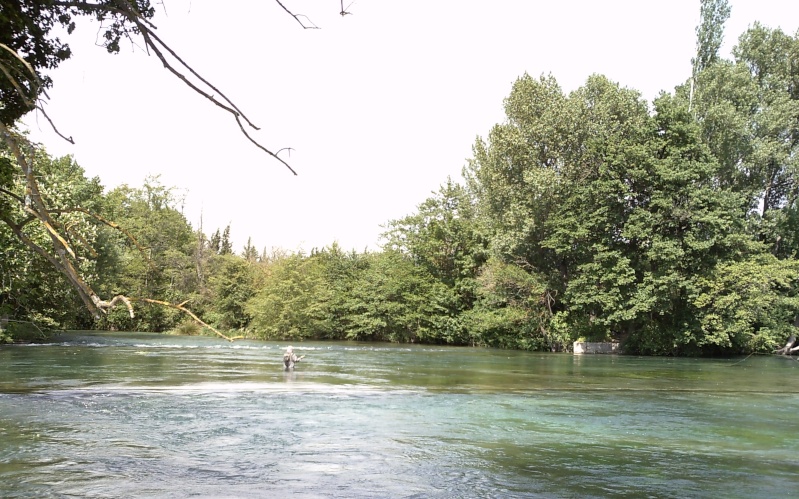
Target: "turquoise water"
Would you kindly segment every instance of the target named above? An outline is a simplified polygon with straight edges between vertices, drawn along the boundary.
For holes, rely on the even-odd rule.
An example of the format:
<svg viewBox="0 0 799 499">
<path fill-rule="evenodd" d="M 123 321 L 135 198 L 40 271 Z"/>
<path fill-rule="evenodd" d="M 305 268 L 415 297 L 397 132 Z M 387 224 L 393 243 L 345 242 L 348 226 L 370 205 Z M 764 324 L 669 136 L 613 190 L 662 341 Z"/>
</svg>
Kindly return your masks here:
<svg viewBox="0 0 799 499">
<path fill-rule="evenodd" d="M 143 334 L 64 334 L 45 346 L 0 346 L 0 497 L 357 497 L 793 497 L 799 484 L 799 439 L 794 428 L 799 406 L 795 391 L 799 362 L 784 358 L 684 359 L 527 353 L 484 349 L 333 342 L 294 344 L 297 353 L 308 355 L 292 373 L 281 370 L 282 342 L 227 342 L 214 339 Z"/>
</svg>

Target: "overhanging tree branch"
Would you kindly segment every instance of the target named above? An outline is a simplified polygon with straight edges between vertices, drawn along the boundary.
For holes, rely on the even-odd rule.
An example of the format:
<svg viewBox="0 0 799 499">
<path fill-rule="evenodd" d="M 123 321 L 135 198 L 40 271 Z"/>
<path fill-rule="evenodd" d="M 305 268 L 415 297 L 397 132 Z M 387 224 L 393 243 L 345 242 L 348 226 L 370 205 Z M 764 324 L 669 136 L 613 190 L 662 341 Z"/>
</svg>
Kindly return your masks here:
<svg viewBox="0 0 799 499">
<path fill-rule="evenodd" d="M 179 310 L 188 315 L 197 323 L 209 329 L 219 336 L 231 342 L 237 339 L 241 339 L 244 337 L 240 336 L 230 337 L 222 333 L 212 326 L 203 321 L 190 310 L 184 307 L 186 302 L 179 304 L 174 304 L 170 302 L 159 300 L 144 298 L 131 298 L 132 301 L 137 301 L 165 306 Z"/>
<path fill-rule="evenodd" d="M 57 135 L 66 141 L 74 145 L 75 144 L 74 140 L 71 135 L 68 137 L 62 134 L 57 128 L 52 120 L 44 109 L 44 107 L 40 104 L 36 104 L 36 109 L 41 112 L 43 116 L 47 119 L 53 130 Z"/>
<path fill-rule="evenodd" d="M 296 176 L 296 172 L 288 163 L 250 136 L 242 123 L 242 119 L 254 129 L 259 130 L 259 128 L 251 122 L 231 100 L 198 73 L 180 57 L 144 23 L 136 13 L 128 11 L 127 15 L 129 20 L 136 25 L 147 47 L 154 52 L 165 68 L 197 93 L 209 100 L 217 106 L 233 115 L 238 124 L 241 131 L 249 141 L 285 166 Z M 167 52 L 184 68 L 210 89 L 221 96 L 224 102 L 220 102 L 216 97 L 192 82 L 169 62 L 162 51 L 162 49 Z"/>
<path fill-rule="evenodd" d="M 66 21 L 59 19 L 62 24 L 69 23 L 73 15 L 94 15 L 100 23 L 109 19 L 110 23 L 105 29 L 103 44 L 109 52 L 117 52 L 119 48 L 119 40 L 123 37 L 132 41 L 135 35 L 141 36 L 147 51 L 154 53 L 166 69 L 194 91 L 234 116 L 242 132 L 249 141 L 285 166 L 296 176 L 297 172 L 274 152 L 259 142 L 247 132 L 242 122 L 255 129 L 260 130 L 228 97 L 187 63 L 153 31 L 157 28 L 150 19 L 155 13 L 148 0 L 100 0 L 93 2 L 74 0 L 53 0 L 51 4 L 55 15 L 61 15 Z M 39 109 L 59 136 L 72 143 L 72 138 L 60 133 L 41 105 L 36 104 L 41 87 L 37 74 L 18 54 L 13 48 L 3 47 L 24 63 L 34 77 L 35 90 L 26 93 L 8 69 L 0 64 L 0 71 L 13 86 L 18 87 L 18 92 L 28 110 Z M 302 14 L 295 14 L 279 0 L 275 0 L 281 8 L 294 18 L 304 29 L 319 29 L 308 17 Z M 184 71 L 199 80 L 199 84 L 190 81 Z M 167 53 L 174 61 L 167 60 Z"/>
<path fill-rule="evenodd" d="M 279 0 L 275 0 L 277 4 L 290 15 L 305 29 L 319 29 L 306 15 L 300 14 L 295 14 L 290 10 Z M 305 19 L 311 25 L 309 26 L 304 24 L 301 18 Z"/>
</svg>

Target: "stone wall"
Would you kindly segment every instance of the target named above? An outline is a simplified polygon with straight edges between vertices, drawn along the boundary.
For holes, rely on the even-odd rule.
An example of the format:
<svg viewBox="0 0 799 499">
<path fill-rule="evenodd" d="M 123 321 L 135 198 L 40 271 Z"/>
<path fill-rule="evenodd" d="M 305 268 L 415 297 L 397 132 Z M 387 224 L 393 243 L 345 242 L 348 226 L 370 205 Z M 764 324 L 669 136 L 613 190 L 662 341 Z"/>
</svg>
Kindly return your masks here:
<svg viewBox="0 0 799 499">
<path fill-rule="evenodd" d="M 593 354 L 597 353 L 606 354 L 620 353 L 619 342 L 574 342 L 573 349 L 574 354 Z"/>
</svg>

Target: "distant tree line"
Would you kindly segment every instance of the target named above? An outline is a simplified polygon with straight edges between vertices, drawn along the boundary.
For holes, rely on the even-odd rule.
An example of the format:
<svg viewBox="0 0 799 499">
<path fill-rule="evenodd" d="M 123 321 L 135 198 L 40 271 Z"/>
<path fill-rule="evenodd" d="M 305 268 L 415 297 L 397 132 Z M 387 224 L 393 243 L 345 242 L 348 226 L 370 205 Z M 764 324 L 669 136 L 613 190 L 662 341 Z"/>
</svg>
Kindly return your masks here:
<svg viewBox="0 0 799 499">
<path fill-rule="evenodd" d="M 81 273 L 101 295 L 154 296 L 185 305 L 211 326 L 259 339 L 331 339 L 434 343 L 539 350 L 564 349 L 577 339 L 622 341 L 627 352 L 664 355 L 734 354 L 771 351 L 781 346 L 796 326 L 799 302 L 799 38 L 755 23 L 739 39 L 730 61 L 717 56 L 727 3 L 705 1 L 693 75 L 671 93 L 663 92 L 650 104 L 637 92 L 594 74 L 576 91 L 565 93 L 553 77 L 519 77 L 505 101 L 506 119 L 476 143 L 460 182 L 449 179 L 407 217 L 387 222 L 380 251 L 350 252 L 335 244 L 308 252 L 257 251 L 250 239 L 240 252 L 231 247 L 230 226 L 207 235 L 184 219 L 176 191 L 150 176 L 141 188 L 122 186 L 105 193 L 98 178 L 87 179 L 72 158 L 51 158 L 41 150 L 35 162 L 43 194 L 64 210 L 54 214 L 83 252 L 77 256 Z M 56 327 L 159 331 L 194 331 L 184 313 L 157 305 L 139 304 L 134 318 L 121 306 L 96 321 L 45 259 L 26 250 L 7 225 L 0 225 L 0 314 Z M 0 188 L 19 197 L 26 195 L 7 150 L 0 155 Z M 0 216 L 11 219 L 19 208 L 0 194 Z M 46 228 L 30 225 L 27 237 L 47 239 Z M 113 226 L 70 207 L 83 207 L 118 225 Z"/>
</svg>

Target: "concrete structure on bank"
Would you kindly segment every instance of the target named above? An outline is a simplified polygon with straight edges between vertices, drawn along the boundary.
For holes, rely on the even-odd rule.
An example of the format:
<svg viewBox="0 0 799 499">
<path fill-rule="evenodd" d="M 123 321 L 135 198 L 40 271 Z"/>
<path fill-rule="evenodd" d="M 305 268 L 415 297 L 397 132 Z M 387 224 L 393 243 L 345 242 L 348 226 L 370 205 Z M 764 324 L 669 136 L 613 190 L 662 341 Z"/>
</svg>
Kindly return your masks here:
<svg viewBox="0 0 799 499">
<path fill-rule="evenodd" d="M 621 353 L 620 347 L 618 342 L 574 342 L 573 347 L 573 354 L 614 354 Z"/>
</svg>

